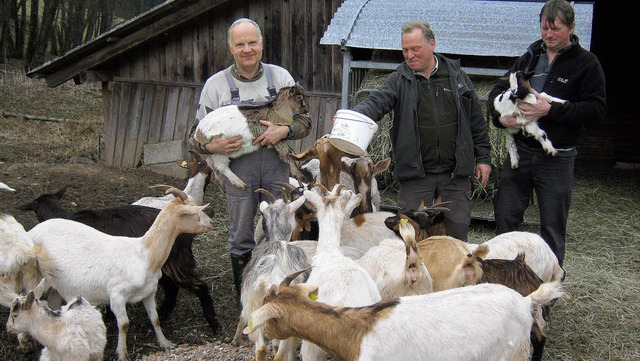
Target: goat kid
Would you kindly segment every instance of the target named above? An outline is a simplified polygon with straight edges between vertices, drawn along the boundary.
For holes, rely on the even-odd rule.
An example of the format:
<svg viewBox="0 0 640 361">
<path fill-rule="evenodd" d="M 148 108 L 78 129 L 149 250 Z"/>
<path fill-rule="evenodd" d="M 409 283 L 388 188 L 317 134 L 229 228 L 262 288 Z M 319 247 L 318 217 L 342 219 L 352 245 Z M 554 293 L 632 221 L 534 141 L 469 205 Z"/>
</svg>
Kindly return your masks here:
<svg viewBox="0 0 640 361">
<path fill-rule="evenodd" d="M 536 118 L 529 121 L 521 114 L 517 104 L 523 102 L 531 104 L 535 104 L 537 100 L 530 85 L 529 80 L 535 73 L 531 72 L 516 71 L 509 74 L 509 80 L 510 88 L 506 90 L 494 99 L 494 108 L 502 116 L 508 116 L 512 115 L 516 117 L 518 124 L 522 125 L 523 133 L 533 136 L 542 146 L 547 153 L 553 156 L 557 155 L 557 151 L 547 136 L 546 132 L 540 128 Z M 510 158 L 511 166 L 514 170 L 519 167 L 519 158 L 513 134 L 517 133 L 520 129 L 512 128 L 506 128 L 506 145 Z M 565 103 L 566 101 L 549 95 L 543 92 L 539 94 L 549 103 L 554 102 Z"/>
<path fill-rule="evenodd" d="M 45 280 L 45 289 L 54 288 L 63 299 L 68 300 L 80 294 L 94 305 L 108 304 L 116 317 L 119 329 L 117 351 L 119 360 L 130 360 L 127 352 L 126 337 L 129 326 L 129 320 L 126 310 L 126 304 L 142 301 L 153 326 L 159 346 L 166 349 L 174 346 L 162 333 L 156 309 L 155 298 L 162 265 L 166 262 L 177 236 L 181 233 L 200 233 L 208 231 L 212 228 L 211 219 L 203 211 L 208 205 L 198 206 L 180 190 L 171 187 L 167 191 L 177 196 L 162 209 L 151 227 L 142 237 L 119 237 L 108 235 L 81 223 L 65 219 L 51 219 L 38 224 L 28 232 L 34 243 Z"/>
<path fill-rule="evenodd" d="M 306 270 L 302 270 L 285 278 L 278 288 L 272 287 L 262 307 L 253 313 L 249 324 L 244 333 L 249 334 L 262 329 L 269 337 L 278 338 L 298 337 L 313 343 L 344 361 L 400 360 L 407 361 L 438 360 L 499 360 L 524 361 L 529 359 L 530 351 L 529 335 L 533 321 L 532 312 L 562 295 L 563 291 L 560 282 L 545 284 L 526 298 L 503 285 L 485 284 L 460 288 L 423 295 L 403 297 L 362 307 L 337 307 L 318 302 L 318 286 L 306 282 L 289 287 L 290 281 Z"/>
<path fill-rule="evenodd" d="M 101 313 L 84 298 L 78 297 L 72 299 L 58 311 L 51 310 L 40 298 L 44 289 L 44 278 L 37 287 L 25 296 L 19 296 L 13 301 L 6 328 L 9 333 L 28 333 L 44 346 L 39 360 L 58 361 L 76 360 L 81 361 L 102 361 L 106 341 L 106 328 L 102 319 Z"/>
<path fill-rule="evenodd" d="M 205 116 L 198 124 L 193 136 L 194 140 L 201 144 L 209 143 L 214 136 L 222 136 L 226 138 L 242 135 L 243 146 L 235 152 L 228 155 L 220 154 L 211 154 L 207 156 L 207 161 L 210 166 L 223 175 L 234 185 L 239 188 L 244 189 L 246 185 L 229 167 L 230 160 L 258 150 L 261 145 L 252 143 L 254 139 L 265 130 L 266 126 L 260 124 L 260 120 L 265 120 L 278 125 L 292 125 L 294 114 L 308 112 L 309 107 L 303 87 L 298 84 L 290 87 L 284 87 L 280 89 L 275 100 L 264 105 L 258 106 L 238 105 L 231 105 L 218 108 Z M 295 163 L 289 156 L 290 150 L 287 142 L 281 141 L 272 146 L 278 151 L 281 159 L 290 165 L 290 174 L 294 177 L 301 180 L 306 179 Z"/>
</svg>

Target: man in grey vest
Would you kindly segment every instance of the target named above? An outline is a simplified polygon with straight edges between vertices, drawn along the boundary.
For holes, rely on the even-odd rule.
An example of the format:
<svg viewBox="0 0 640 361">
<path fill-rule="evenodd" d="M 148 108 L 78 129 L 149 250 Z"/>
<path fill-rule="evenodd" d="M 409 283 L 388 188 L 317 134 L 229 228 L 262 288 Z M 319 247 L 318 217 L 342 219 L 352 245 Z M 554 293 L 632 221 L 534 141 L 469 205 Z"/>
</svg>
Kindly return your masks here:
<svg viewBox="0 0 640 361">
<path fill-rule="evenodd" d="M 289 182 L 289 166 L 280 159 L 276 150 L 268 146 L 283 141 L 302 138 L 308 135 L 311 129 L 311 120 L 308 114 L 299 114 L 294 116 L 293 126 L 276 125 L 266 121 L 260 121 L 269 128 L 253 141 L 263 146 L 260 150 L 234 159 L 230 162 L 230 169 L 248 185 L 245 189 L 240 189 L 224 178 L 224 183 L 228 206 L 230 225 L 230 236 L 228 240 L 236 292 L 240 295 L 242 271 L 250 259 L 254 245 L 254 223 L 258 205 L 262 199 L 262 194 L 254 192 L 259 188 L 266 189 L 275 195 L 281 194 L 281 188 L 276 182 Z M 198 123 L 208 113 L 222 106 L 233 104 L 260 104 L 275 99 L 279 88 L 295 85 L 294 79 L 286 69 L 275 65 L 262 63 L 263 43 L 260 27 L 255 21 L 245 18 L 240 18 L 231 25 L 228 32 L 228 47 L 236 62 L 230 67 L 215 74 L 207 80 L 202 90 L 196 116 Z M 208 143 L 197 146 L 195 150 L 203 154 L 229 154 L 239 149 L 242 144 L 241 136 L 231 138 L 215 137 Z"/>
</svg>

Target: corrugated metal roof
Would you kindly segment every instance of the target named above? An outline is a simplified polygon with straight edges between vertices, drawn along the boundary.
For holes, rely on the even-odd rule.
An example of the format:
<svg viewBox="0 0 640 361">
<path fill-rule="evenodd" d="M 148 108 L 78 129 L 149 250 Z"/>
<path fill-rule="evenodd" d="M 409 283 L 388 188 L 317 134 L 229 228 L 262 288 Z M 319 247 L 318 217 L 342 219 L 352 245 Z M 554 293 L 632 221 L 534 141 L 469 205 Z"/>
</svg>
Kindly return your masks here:
<svg viewBox="0 0 640 361">
<path fill-rule="evenodd" d="M 345 0 L 335 13 L 327 30 L 319 43 L 325 45 L 336 45 L 349 47 L 391 50 L 401 50 L 400 30 L 404 22 L 412 20 L 427 20 L 435 33 L 438 53 L 465 55 L 517 57 L 524 53 L 529 44 L 540 38 L 539 15 L 543 2 L 462 0 Z M 575 3 L 576 23 L 575 34 L 579 36 L 582 47 L 590 50 L 593 12 L 593 3 Z"/>
</svg>

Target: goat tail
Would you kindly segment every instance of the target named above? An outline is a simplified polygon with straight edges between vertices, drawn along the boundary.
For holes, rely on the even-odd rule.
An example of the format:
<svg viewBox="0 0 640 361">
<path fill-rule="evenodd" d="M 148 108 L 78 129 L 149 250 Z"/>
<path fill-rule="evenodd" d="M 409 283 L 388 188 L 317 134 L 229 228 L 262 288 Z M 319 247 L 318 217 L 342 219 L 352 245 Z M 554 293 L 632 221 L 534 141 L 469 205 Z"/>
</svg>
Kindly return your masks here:
<svg viewBox="0 0 640 361">
<path fill-rule="evenodd" d="M 554 302 L 558 299 L 564 297 L 565 293 L 564 287 L 560 281 L 550 282 L 541 284 L 539 288 L 535 291 L 526 297 L 531 298 L 533 311 L 539 308 L 550 304 Z"/>
</svg>

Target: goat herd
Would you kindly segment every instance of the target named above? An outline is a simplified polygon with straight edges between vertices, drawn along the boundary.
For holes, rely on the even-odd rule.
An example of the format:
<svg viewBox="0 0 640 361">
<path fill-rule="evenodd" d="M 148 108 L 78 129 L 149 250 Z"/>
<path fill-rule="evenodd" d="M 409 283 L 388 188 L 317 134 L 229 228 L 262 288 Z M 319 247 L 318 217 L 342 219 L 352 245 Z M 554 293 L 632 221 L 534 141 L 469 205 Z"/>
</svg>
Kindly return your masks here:
<svg viewBox="0 0 640 361">
<path fill-rule="evenodd" d="M 267 339 L 274 344 L 275 360 L 327 360 L 330 356 L 343 361 L 368 360 L 541 360 L 545 342 L 544 331 L 551 307 L 557 299 L 570 297 L 562 288 L 564 273 L 552 251 L 537 233 L 507 232 L 477 246 L 448 236 L 442 224 L 445 207 L 437 204 L 400 214 L 382 210 L 375 176 L 389 167 L 389 158 L 374 165 L 370 157 L 351 157 L 337 149 L 322 136 L 313 147 L 292 157 L 315 184 L 305 184 L 292 178 L 279 198 L 260 188 L 266 199 L 260 205 L 261 227 L 256 227 L 256 246 L 243 274 L 241 298 L 242 309 L 232 343 L 239 346 L 248 337 L 255 345 L 256 361 L 267 360 Z M 11 308 L 6 330 L 17 335 L 20 347 L 26 351 L 42 344 L 41 360 L 102 360 L 106 343 L 106 329 L 97 305 L 109 305 L 118 325 L 117 353 L 119 360 L 127 360 L 128 303 L 143 302 L 160 347 L 175 347 L 164 335 L 159 322 L 173 310 L 180 287 L 198 295 L 204 316 L 214 333 L 220 329 L 208 285 L 198 275 L 191 247 L 194 235 L 211 230 L 211 218 L 204 212 L 203 195 L 211 176 L 213 164 L 194 153 L 195 161 L 189 163 L 190 177 L 183 191 L 166 185 L 166 197 L 146 197 L 128 206 L 71 212 L 60 205 L 65 188 L 53 194 L 46 194 L 17 208 L 35 212 L 40 223 L 28 231 L 9 214 L 0 214 L 0 305 Z M 162 305 L 156 310 L 156 294 L 158 283 L 166 295 Z M 1 182 L 0 191 L 15 191 Z"/>
</svg>

